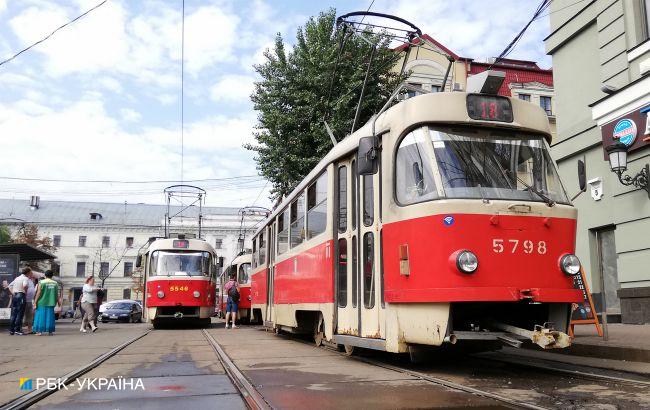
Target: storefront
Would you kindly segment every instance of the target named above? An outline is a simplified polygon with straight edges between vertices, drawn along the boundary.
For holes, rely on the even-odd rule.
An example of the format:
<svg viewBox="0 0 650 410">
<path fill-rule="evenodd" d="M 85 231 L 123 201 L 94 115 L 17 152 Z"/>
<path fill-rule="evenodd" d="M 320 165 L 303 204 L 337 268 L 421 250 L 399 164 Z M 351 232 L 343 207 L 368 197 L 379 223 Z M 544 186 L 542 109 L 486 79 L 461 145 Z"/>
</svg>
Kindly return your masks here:
<svg viewBox="0 0 650 410">
<path fill-rule="evenodd" d="M 648 184 L 650 164 L 650 78 L 646 75 L 591 105 L 593 117 L 601 131 L 603 160 L 608 166 L 608 186 L 604 187 L 600 181 L 590 181 L 587 188 L 595 199 L 606 190 L 611 200 L 613 224 L 596 234 L 599 269 L 602 274 L 602 284 L 608 311 L 620 311 L 622 323 L 650 323 L 650 188 Z"/>
</svg>

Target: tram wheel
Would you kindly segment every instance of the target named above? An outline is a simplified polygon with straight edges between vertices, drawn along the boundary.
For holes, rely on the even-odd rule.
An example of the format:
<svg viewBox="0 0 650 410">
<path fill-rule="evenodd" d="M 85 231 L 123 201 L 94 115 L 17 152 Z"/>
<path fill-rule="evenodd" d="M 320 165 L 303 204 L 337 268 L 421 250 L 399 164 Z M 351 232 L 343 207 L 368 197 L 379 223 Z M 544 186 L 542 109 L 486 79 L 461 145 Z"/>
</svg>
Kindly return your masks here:
<svg viewBox="0 0 650 410">
<path fill-rule="evenodd" d="M 160 329 L 161 327 L 161 323 L 157 320 L 152 320 L 152 324 L 154 329 Z"/>
<path fill-rule="evenodd" d="M 353 355 L 355 350 L 355 346 L 349 345 L 344 345 L 344 354 L 347 356 L 351 356 Z"/>
</svg>

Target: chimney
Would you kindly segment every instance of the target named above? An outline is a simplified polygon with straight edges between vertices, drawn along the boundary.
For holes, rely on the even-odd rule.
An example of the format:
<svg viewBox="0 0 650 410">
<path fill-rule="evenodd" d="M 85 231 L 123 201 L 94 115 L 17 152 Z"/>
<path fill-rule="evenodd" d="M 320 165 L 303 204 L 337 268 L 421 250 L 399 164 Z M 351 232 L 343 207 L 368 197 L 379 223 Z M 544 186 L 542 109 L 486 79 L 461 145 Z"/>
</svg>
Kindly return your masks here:
<svg viewBox="0 0 650 410">
<path fill-rule="evenodd" d="M 30 208 L 33 210 L 35 210 L 39 208 L 40 204 L 40 197 L 38 196 L 31 196 L 30 199 Z"/>
</svg>

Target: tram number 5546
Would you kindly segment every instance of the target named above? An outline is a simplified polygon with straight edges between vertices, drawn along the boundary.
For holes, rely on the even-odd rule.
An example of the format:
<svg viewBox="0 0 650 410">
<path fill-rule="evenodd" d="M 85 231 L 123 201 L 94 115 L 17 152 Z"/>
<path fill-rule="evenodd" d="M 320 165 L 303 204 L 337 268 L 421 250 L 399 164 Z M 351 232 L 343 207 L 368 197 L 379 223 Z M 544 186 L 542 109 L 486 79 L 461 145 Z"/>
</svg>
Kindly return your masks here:
<svg viewBox="0 0 650 410">
<path fill-rule="evenodd" d="M 493 239 L 493 251 L 496 253 L 510 252 L 511 253 L 522 252 L 526 254 L 530 254 L 534 253 L 541 254 L 545 254 L 547 251 L 546 241 L 541 241 L 535 242 L 531 240 L 525 240 L 521 241 L 517 239 Z"/>
</svg>

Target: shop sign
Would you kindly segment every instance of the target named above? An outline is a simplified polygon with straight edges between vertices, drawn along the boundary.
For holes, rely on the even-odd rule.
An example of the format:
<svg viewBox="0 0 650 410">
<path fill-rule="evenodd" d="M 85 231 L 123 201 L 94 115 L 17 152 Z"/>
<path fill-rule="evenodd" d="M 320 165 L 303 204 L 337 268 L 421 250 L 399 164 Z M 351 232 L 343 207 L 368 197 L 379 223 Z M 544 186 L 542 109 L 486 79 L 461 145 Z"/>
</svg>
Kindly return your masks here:
<svg viewBox="0 0 650 410">
<path fill-rule="evenodd" d="M 604 159 L 608 160 L 607 154 L 604 148 L 615 143 L 620 142 L 624 144 L 628 147 L 628 152 L 632 152 L 650 146 L 650 121 L 649 117 L 650 111 L 650 105 L 630 112 L 614 120 L 604 124 L 601 128 L 601 132 L 603 144 Z"/>
<path fill-rule="evenodd" d="M 626 118 L 618 121 L 615 126 L 613 132 L 613 138 L 618 140 L 622 143 L 629 147 L 633 144 L 636 139 L 637 133 L 637 129 L 636 125 L 634 121 Z"/>
</svg>

